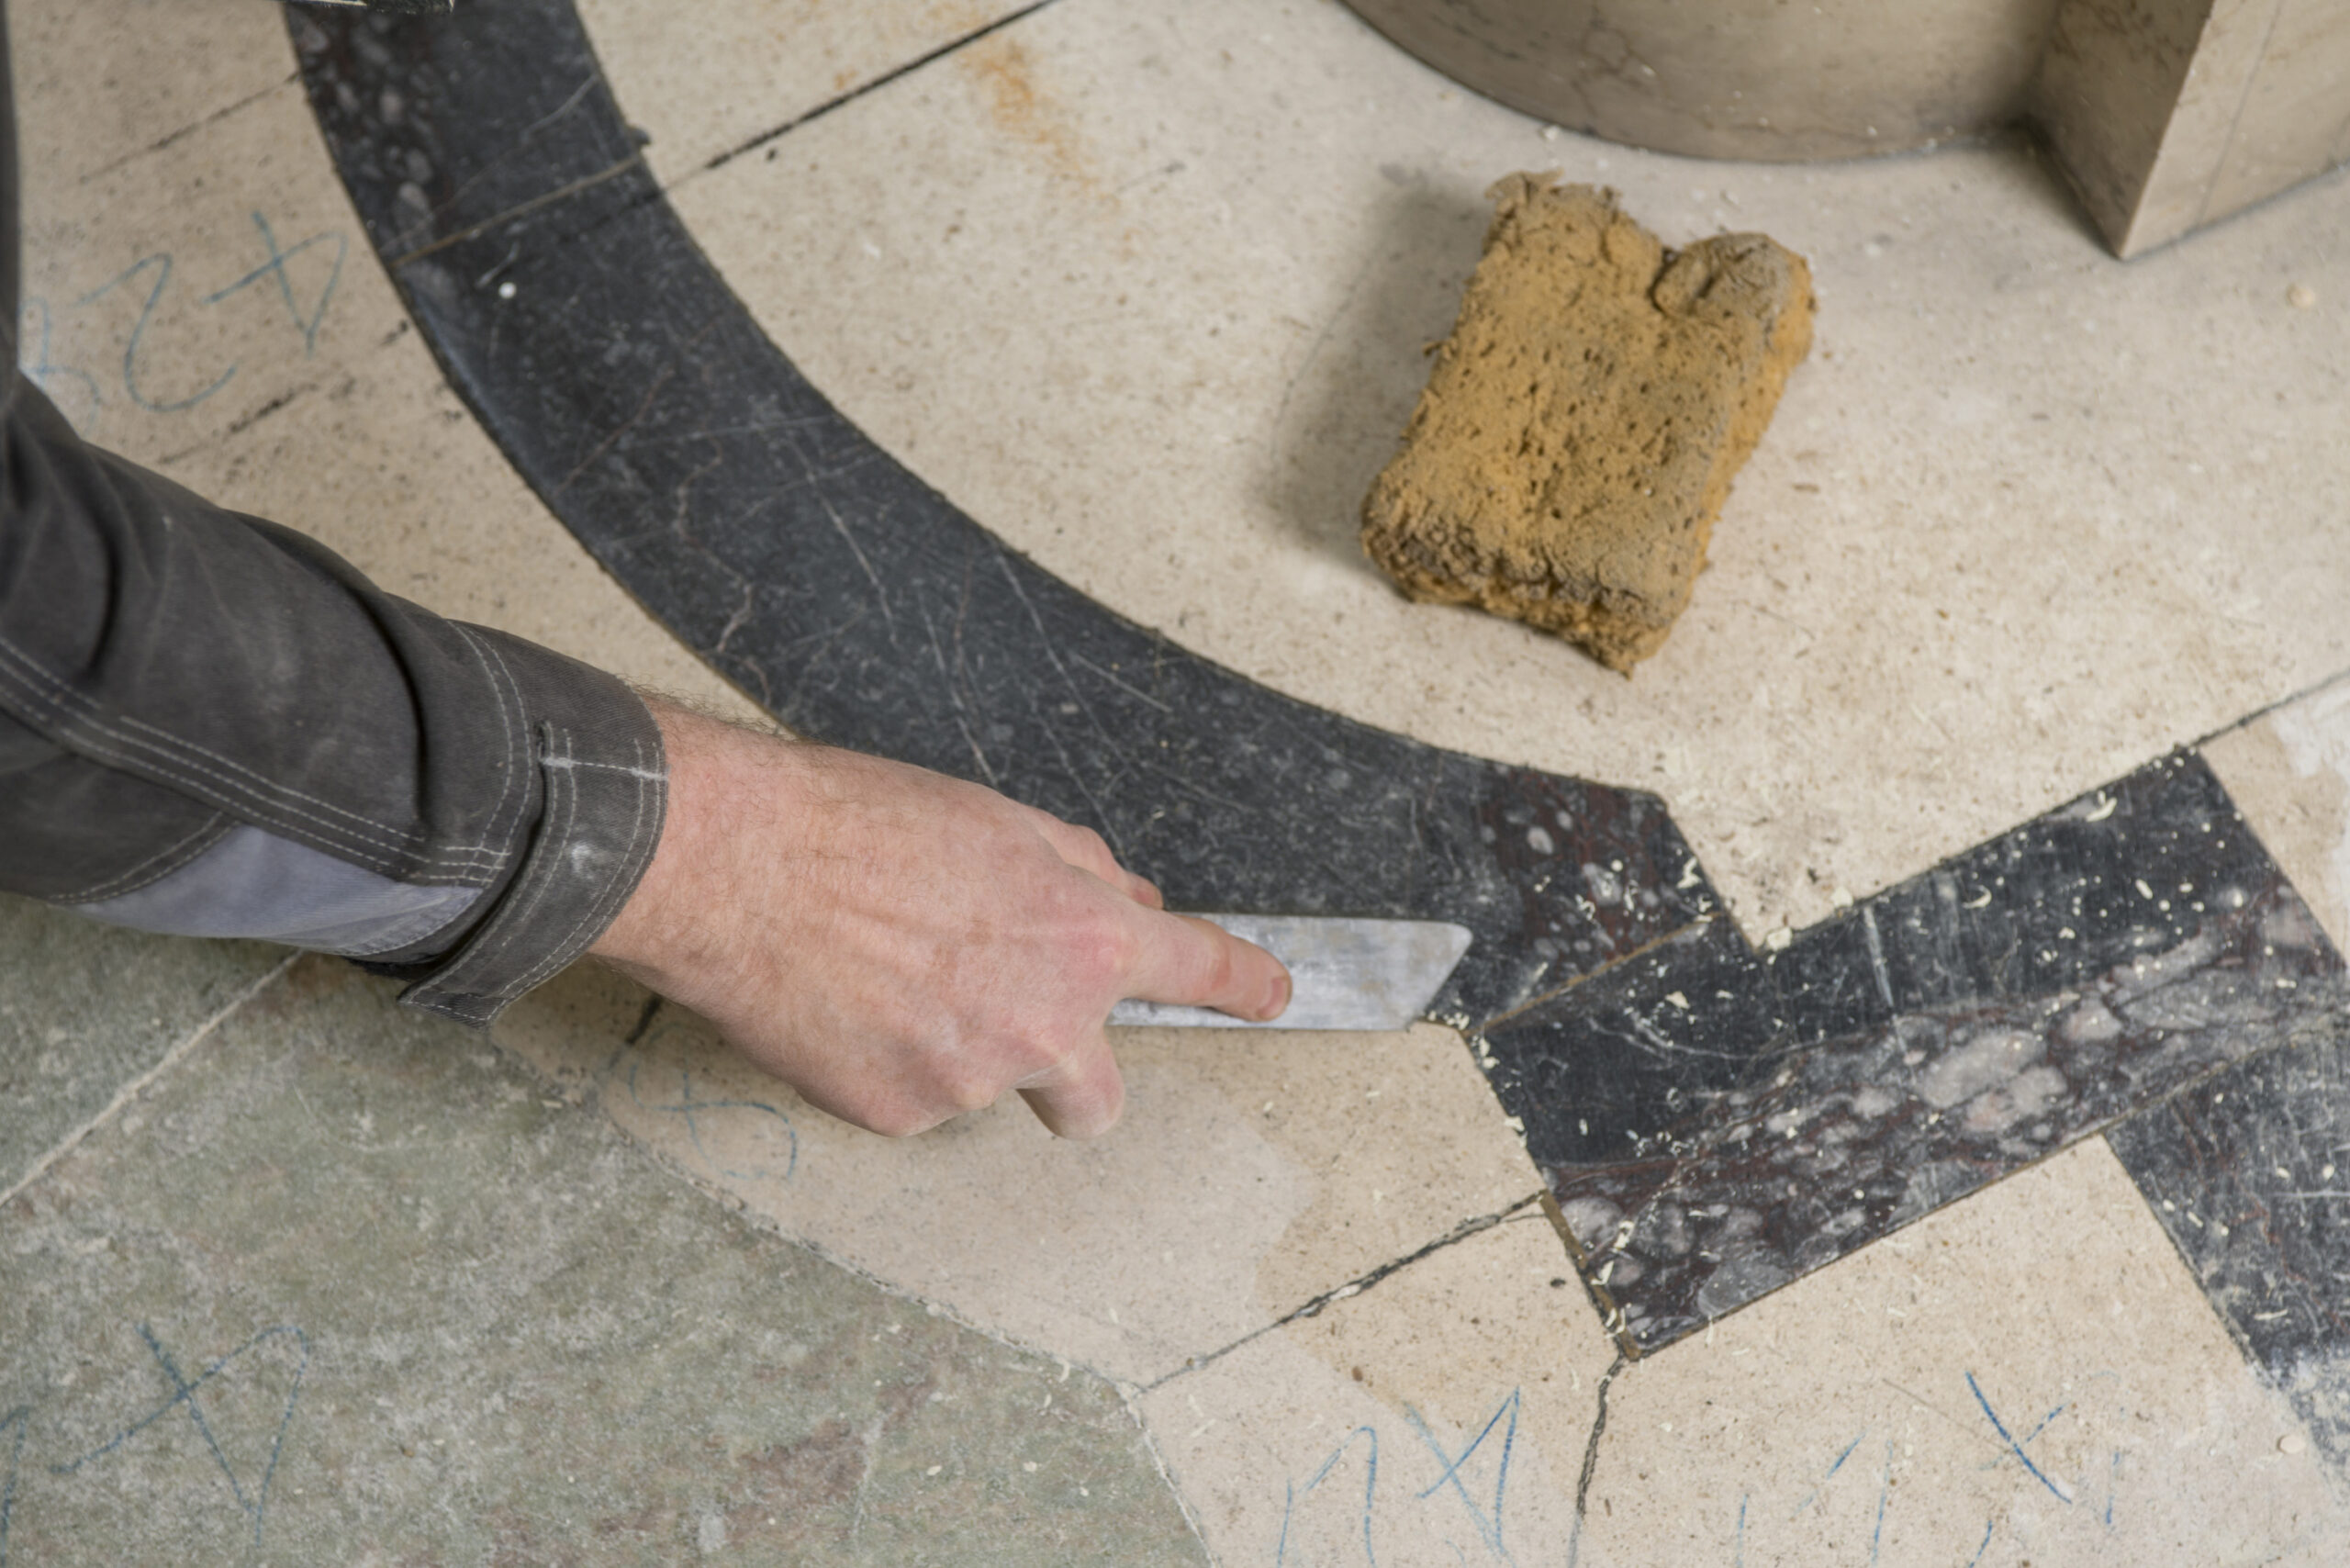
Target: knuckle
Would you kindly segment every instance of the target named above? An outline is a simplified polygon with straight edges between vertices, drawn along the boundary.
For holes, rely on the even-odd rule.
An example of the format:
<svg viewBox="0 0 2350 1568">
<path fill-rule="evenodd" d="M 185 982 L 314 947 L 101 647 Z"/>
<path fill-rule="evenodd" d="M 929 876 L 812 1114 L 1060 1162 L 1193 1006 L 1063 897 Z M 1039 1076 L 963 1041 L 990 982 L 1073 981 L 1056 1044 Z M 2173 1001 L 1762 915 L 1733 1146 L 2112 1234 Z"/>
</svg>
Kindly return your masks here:
<svg viewBox="0 0 2350 1568">
<path fill-rule="evenodd" d="M 1084 941 L 1087 965 L 1101 978 L 1121 978 L 1132 972 L 1138 965 L 1142 957 L 1143 946 L 1141 935 L 1122 922 L 1103 920 L 1097 924 Z"/>
<path fill-rule="evenodd" d="M 1002 1085 L 995 1074 L 968 1064 L 959 1064 L 946 1074 L 941 1088 L 947 1101 L 959 1114 L 991 1105 L 1001 1093 Z"/>
<path fill-rule="evenodd" d="M 1221 995 L 1229 992 L 1237 978 L 1237 958 L 1234 948 L 1227 943 L 1214 943 L 1208 947 L 1202 967 L 1202 981 L 1206 989 Z"/>
<path fill-rule="evenodd" d="M 865 1123 L 872 1131 L 890 1138 L 906 1138 L 918 1135 L 934 1125 L 934 1121 L 910 1106 L 891 1106 L 867 1116 Z"/>
</svg>

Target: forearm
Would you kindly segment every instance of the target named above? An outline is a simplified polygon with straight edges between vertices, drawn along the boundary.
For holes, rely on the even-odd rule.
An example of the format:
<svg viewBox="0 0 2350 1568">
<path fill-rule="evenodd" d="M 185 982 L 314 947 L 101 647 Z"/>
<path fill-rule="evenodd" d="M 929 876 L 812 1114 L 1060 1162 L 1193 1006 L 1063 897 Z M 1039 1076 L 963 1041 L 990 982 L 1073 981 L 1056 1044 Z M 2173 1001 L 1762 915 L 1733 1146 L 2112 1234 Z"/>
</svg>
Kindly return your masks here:
<svg viewBox="0 0 2350 1568">
<path fill-rule="evenodd" d="M 476 1022 L 582 949 L 621 906 L 657 840 L 664 798 L 659 734 L 640 701 L 612 678 L 502 633 L 446 621 L 380 589 L 314 541 L 223 509 L 78 440 L 39 392 L 15 377 L 0 420 L 0 886 L 145 929 L 275 939 L 387 962 L 415 976 L 417 1003 Z"/>
</svg>

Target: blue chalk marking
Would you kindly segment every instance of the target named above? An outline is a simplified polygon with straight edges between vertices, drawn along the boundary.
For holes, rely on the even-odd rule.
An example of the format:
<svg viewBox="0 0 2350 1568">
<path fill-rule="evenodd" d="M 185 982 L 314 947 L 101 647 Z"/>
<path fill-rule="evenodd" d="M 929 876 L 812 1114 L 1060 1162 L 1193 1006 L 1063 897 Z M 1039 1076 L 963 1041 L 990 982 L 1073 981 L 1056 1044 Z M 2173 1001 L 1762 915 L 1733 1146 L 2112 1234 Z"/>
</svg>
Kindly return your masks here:
<svg viewBox="0 0 2350 1568">
<path fill-rule="evenodd" d="M 1879 1561 L 1885 1518 L 1889 1501 L 1890 1476 L 1894 1460 L 1894 1443 L 1889 1439 L 1886 1444 L 1886 1462 L 1882 1479 L 1869 1559 L 1869 1562 L 1874 1566 Z"/>
<path fill-rule="evenodd" d="M 2122 1452 L 2118 1449 L 2112 1451 L 2109 1474 L 2109 1487 L 2104 1514 L 2104 1525 L 2109 1532 L 2113 1528 L 2114 1500 Z"/>
<path fill-rule="evenodd" d="M 2039 1481 L 2051 1494 L 2070 1506 L 2074 1500 L 2036 1465 L 1990 1406 L 1971 1370 L 1964 1374 L 1967 1383 L 1984 1414 L 2031 1474 Z"/>
<path fill-rule="evenodd" d="M 1407 1405 L 1404 1411 L 1418 1436 L 1445 1468 L 1438 1480 L 1416 1495 L 1423 1500 L 1449 1483 L 1477 1526 L 1488 1550 L 1505 1562 L 1515 1562 L 1503 1540 L 1503 1518 L 1506 1484 L 1521 1405 L 1521 1390 L 1514 1389 L 1458 1457 L 1449 1457 L 1416 1409 Z M 1459 1472 L 1506 1415 L 1508 1420 L 1503 1438 L 1490 1514 L 1483 1512 L 1471 1496 L 1460 1476 Z"/>
<path fill-rule="evenodd" d="M 1789 1516 L 1790 1519 L 1796 1518 L 1818 1498 L 1820 1491 L 1839 1472 L 1867 1434 L 1865 1427 L 1837 1456 L 1818 1483 L 1796 1506 Z"/>
<path fill-rule="evenodd" d="M 1995 1520 L 1986 1518 L 1986 1525 L 1984 1536 L 1976 1551 L 1968 1561 L 1965 1568 L 1976 1568 L 1990 1542 L 1995 1528 Z"/>
<path fill-rule="evenodd" d="M 238 372 L 235 364 L 207 386 L 187 398 L 162 402 L 147 397 L 139 385 L 138 362 L 143 337 L 172 275 L 173 262 L 170 253 L 158 253 L 140 259 L 129 268 L 77 300 L 77 306 L 92 304 L 123 284 L 153 267 L 159 269 L 153 286 L 149 291 L 124 350 L 122 370 L 125 387 L 133 403 L 146 411 L 163 413 L 183 411 L 196 406 L 218 392 Z"/>
<path fill-rule="evenodd" d="M 202 300 L 207 305 L 217 303 L 266 277 L 274 275 L 281 299 L 297 327 L 304 332 L 307 358 L 314 357 L 316 338 L 337 287 L 348 249 L 348 237 L 336 231 L 312 235 L 287 250 L 280 250 L 269 223 L 260 211 L 251 213 L 270 258 L 255 270 Z M 296 300 L 285 263 L 319 244 L 330 241 L 335 245 L 335 260 L 316 308 L 306 319 Z"/>
<path fill-rule="evenodd" d="M 643 1109 L 683 1116 L 689 1137 L 697 1152 L 717 1175 L 731 1179 L 789 1182 L 795 1173 L 799 1149 L 796 1130 L 786 1114 L 769 1103 L 745 1100 L 697 1098 L 691 1087 L 689 1069 L 678 1068 L 680 1082 L 678 1097 L 675 1102 L 656 1103 L 645 1098 L 637 1083 L 642 1062 L 631 1062 L 625 1080 L 631 1097 Z M 758 1111 L 779 1123 L 789 1149 L 784 1170 L 779 1176 L 769 1170 L 736 1170 L 719 1166 L 704 1142 L 696 1112 L 741 1109 Z"/>
<path fill-rule="evenodd" d="M 52 377 L 70 376 L 76 378 L 87 388 L 94 409 L 104 409 L 105 401 L 95 378 L 81 369 L 56 364 L 51 358 L 53 322 L 50 308 L 45 297 L 36 296 L 26 298 L 20 310 L 20 342 L 30 353 L 20 353 L 20 371 L 45 392 L 50 391 Z M 24 319 L 37 310 L 39 314 L 38 333 L 23 330 Z"/>
<path fill-rule="evenodd" d="M 1734 1540 L 1734 1560 L 1733 1568 L 1744 1568 L 1744 1541 L 1749 1495 L 1742 1493 L 1740 1500 Z"/>
<path fill-rule="evenodd" d="M 27 1434 L 30 1407 L 20 1406 L 0 1420 L 0 1429 L 14 1428 L 14 1433 L 5 1483 L 0 1483 L 0 1568 L 6 1568 L 8 1556 L 8 1538 L 17 1472 Z"/>
<path fill-rule="evenodd" d="M 2027 1445 L 2036 1438 L 2053 1419 L 2070 1407 L 2068 1403 L 2055 1407 L 2046 1414 L 2032 1429 L 2022 1437 L 2020 1442 Z"/>
<path fill-rule="evenodd" d="M 140 1324 L 139 1331 L 174 1391 L 171 1398 L 151 1413 L 125 1428 L 98 1448 L 67 1463 L 50 1466 L 53 1474 L 71 1474 L 123 1446 L 129 1439 L 183 1406 L 204 1439 L 213 1460 L 229 1484 L 239 1506 L 252 1517 L 254 1546 L 261 1545 L 269 1491 L 311 1353 L 307 1335 L 297 1327 L 284 1324 L 263 1330 L 214 1362 L 192 1382 L 185 1377 L 147 1324 Z M 261 1481 L 249 1499 L 195 1398 L 196 1392 L 241 1357 L 272 1338 L 291 1335 L 301 1353 Z"/>
<path fill-rule="evenodd" d="M 1372 1427 L 1357 1428 L 1325 1461 L 1301 1491 L 1293 1483 L 1286 1484 L 1284 1517 L 1276 1551 L 1276 1568 L 1285 1562 L 1291 1519 L 1299 1495 L 1314 1491 L 1348 1453 L 1359 1439 L 1370 1439 L 1362 1509 L 1362 1528 L 1365 1556 L 1369 1568 L 1377 1568 L 1372 1535 L 1372 1522 L 1378 1460 L 1378 1434 Z"/>
</svg>

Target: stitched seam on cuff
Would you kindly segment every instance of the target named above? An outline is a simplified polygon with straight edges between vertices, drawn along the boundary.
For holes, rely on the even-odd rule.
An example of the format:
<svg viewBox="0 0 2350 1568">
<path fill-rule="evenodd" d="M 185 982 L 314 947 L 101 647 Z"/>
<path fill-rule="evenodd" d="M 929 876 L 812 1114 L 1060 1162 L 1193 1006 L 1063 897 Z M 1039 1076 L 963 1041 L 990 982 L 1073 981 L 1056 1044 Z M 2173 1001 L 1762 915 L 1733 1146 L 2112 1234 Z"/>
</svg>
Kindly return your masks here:
<svg viewBox="0 0 2350 1568">
<path fill-rule="evenodd" d="M 592 928 L 599 931 L 610 923 L 625 895 L 622 890 L 632 891 L 642 873 L 648 782 L 666 788 L 666 779 L 644 767 L 642 744 L 637 745 L 638 767 L 627 770 L 613 768 L 614 772 L 623 772 L 636 780 L 637 807 L 627 844 L 621 854 L 620 873 L 610 879 L 580 919 L 533 969 L 521 978 L 516 995 L 538 985 L 577 954 L 565 951 L 579 944 L 580 934 Z"/>
<path fill-rule="evenodd" d="M 506 794 L 491 815 L 485 837 L 498 847 L 501 866 L 515 853 L 511 836 L 519 827 L 529 795 L 527 710 L 520 683 L 495 644 L 459 622 L 449 623 L 478 658 L 498 708 L 500 726 L 505 737 Z"/>
<path fill-rule="evenodd" d="M 508 896 L 523 902 L 498 910 L 465 951 L 438 973 L 420 981 L 405 1000 L 420 1009 L 481 1025 L 574 959 L 592 942 L 592 934 L 607 926 L 639 882 L 657 843 L 667 779 L 642 740 L 632 742 L 635 767 L 583 762 L 572 755 L 572 732 L 544 723 L 541 767 L 545 779 L 544 823 L 538 842 L 549 850 L 573 835 L 581 791 L 576 775 L 588 769 L 624 776 L 634 780 L 635 810 L 616 868 L 579 916 L 534 964 L 512 980 L 487 991 L 468 990 L 466 984 L 529 932 L 533 915 L 556 880 L 553 875 L 533 876 L 537 853 L 525 862 L 520 879 L 532 883 L 527 891 L 518 885 Z"/>
<path fill-rule="evenodd" d="M 473 945 L 431 983 L 434 991 L 462 991 L 464 979 L 478 971 L 510 945 L 555 881 L 553 875 L 533 876 L 535 855 L 525 860 L 520 879 L 528 887 L 517 887 L 509 896 L 521 895 L 521 902 L 498 910 Z M 549 850 L 570 840 L 576 817 L 577 785 L 567 770 L 545 770 L 546 807 L 541 843 Z M 542 726 L 548 753 L 554 753 L 559 734 L 567 752 L 568 732 L 559 732 L 550 723 Z"/>
</svg>

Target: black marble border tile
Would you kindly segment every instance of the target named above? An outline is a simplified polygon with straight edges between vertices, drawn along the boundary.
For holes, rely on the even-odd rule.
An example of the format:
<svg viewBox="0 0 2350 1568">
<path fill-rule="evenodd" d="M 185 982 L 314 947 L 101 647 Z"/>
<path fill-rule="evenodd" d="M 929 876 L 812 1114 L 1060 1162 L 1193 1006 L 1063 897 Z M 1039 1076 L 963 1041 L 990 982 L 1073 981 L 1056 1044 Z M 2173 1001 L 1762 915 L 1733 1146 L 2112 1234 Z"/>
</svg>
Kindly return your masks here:
<svg viewBox="0 0 2350 1568">
<path fill-rule="evenodd" d="M 968 777 L 1097 830 L 1177 906 L 1449 919 L 1471 928 L 1476 943 L 1434 1011 L 1467 1024 L 1506 1010 L 1704 916 L 1716 903 L 1692 854 L 1656 798 L 1444 752 L 1291 700 L 1210 663 L 1094 603 L 1008 548 L 866 438 L 771 343 L 693 243 L 640 157 L 568 0 L 509 0 L 432 22 L 288 13 L 316 116 L 370 235 L 453 384 L 538 493 L 626 587 L 704 656 L 799 733 Z"/>
<path fill-rule="evenodd" d="M 2322 1452 L 2337 1467 L 2350 1467 L 2350 1026 L 2337 991 L 2333 1010 L 2311 1010 L 2292 1023 L 2280 1048 L 2242 1063 L 2156 1110 L 2109 1131 L 2108 1141 L 2145 1196 L 2185 1261 L 2246 1354 L 2292 1403 Z"/>
<path fill-rule="evenodd" d="M 1717 923 L 1685 933 L 1484 1031 L 1482 1055 L 1550 1181 L 1560 1221 L 1628 1350 L 1651 1351 L 2008 1173 L 2322 1024 L 2343 1003 L 2342 962 L 2200 758 L 2168 757 L 1866 902 L 1772 954 L 1755 954 Z"/>
</svg>

